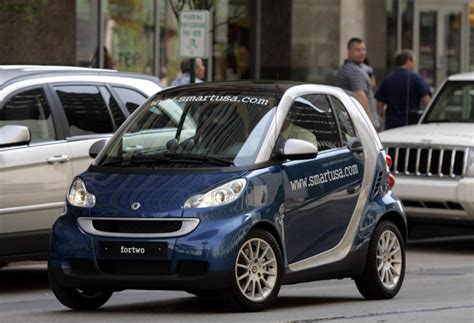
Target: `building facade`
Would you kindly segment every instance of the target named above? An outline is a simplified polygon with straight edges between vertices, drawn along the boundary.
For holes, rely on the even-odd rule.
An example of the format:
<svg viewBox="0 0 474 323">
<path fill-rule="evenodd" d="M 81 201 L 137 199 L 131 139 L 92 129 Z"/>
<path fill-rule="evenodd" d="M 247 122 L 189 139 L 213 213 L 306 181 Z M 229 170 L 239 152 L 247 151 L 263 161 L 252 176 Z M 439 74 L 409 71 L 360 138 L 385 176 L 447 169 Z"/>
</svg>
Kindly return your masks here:
<svg viewBox="0 0 474 323">
<path fill-rule="evenodd" d="M 0 64 L 45 64 L 101 67 L 157 75 L 166 83 L 172 81 L 179 72 L 179 11 L 192 9 L 209 10 L 211 19 L 210 30 L 210 57 L 205 60 L 207 80 L 264 79 L 292 80 L 328 84 L 333 84 L 335 72 L 346 56 L 346 42 L 352 37 L 360 37 L 366 40 L 369 59 L 378 79 L 393 69 L 395 51 L 406 48 L 415 50 L 418 60 L 418 70 L 435 89 L 447 75 L 474 70 L 474 1 L 466 0 L 65 0 L 3 0 L 0 4 Z"/>
</svg>

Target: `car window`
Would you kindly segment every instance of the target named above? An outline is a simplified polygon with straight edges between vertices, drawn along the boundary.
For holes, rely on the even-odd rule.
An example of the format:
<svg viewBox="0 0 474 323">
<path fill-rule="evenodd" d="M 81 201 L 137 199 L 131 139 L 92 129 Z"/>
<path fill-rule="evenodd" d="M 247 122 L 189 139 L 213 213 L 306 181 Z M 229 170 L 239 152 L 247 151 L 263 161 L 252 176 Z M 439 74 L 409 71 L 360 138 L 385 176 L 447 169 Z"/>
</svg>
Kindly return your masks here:
<svg viewBox="0 0 474 323">
<path fill-rule="evenodd" d="M 342 103 L 336 98 L 332 96 L 328 96 L 329 99 L 334 109 L 335 114 L 339 125 L 342 137 L 342 144 L 346 144 L 348 140 L 356 136 L 353 124 L 349 115 L 346 109 Z"/>
<path fill-rule="evenodd" d="M 120 98 L 124 103 L 128 111 L 131 113 L 135 110 L 142 104 L 146 101 L 147 98 L 143 95 L 137 91 L 128 88 L 120 87 L 113 87 L 113 88 L 119 96 Z"/>
<path fill-rule="evenodd" d="M 451 81 L 446 83 L 444 87 L 440 90 L 440 94 L 436 97 L 436 101 L 430 106 L 430 109 L 427 114 L 422 123 L 434 123 L 445 122 L 470 123 L 474 122 L 474 82 L 462 81 Z"/>
<path fill-rule="evenodd" d="M 71 86 L 58 86 L 54 87 L 64 109 L 69 125 L 71 136 L 83 135 L 101 133 L 112 133 L 114 129 L 110 114 L 106 104 L 97 86 L 87 85 L 75 85 Z"/>
<path fill-rule="evenodd" d="M 110 109 L 115 127 L 115 129 L 117 128 L 125 121 L 126 117 L 120 107 L 117 101 L 107 88 L 105 86 L 101 86 L 100 88 L 103 96 L 108 105 L 109 109 Z"/>
<path fill-rule="evenodd" d="M 37 142 L 50 141 L 55 139 L 55 134 L 51 111 L 44 92 L 43 88 L 37 88 L 18 93 L 8 100 L 0 111 L 0 126 L 11 125 L 20 125 L 29 127 L 31 135 L 31 142 Z"/>
<path fill-rule="evenodd" d="M 297 98 L 294 102 L 286 119 L 281 132 L 281 136 L 285 139 L 293 138 L 305 140 L 315 144 L 317 140 L 317 143 L 319 151 L 335 148 L 340 146 L 340 141 L 336 122 L 333 115 L 331 107 L 325 95 L 308 95 Z"/>
</svg>

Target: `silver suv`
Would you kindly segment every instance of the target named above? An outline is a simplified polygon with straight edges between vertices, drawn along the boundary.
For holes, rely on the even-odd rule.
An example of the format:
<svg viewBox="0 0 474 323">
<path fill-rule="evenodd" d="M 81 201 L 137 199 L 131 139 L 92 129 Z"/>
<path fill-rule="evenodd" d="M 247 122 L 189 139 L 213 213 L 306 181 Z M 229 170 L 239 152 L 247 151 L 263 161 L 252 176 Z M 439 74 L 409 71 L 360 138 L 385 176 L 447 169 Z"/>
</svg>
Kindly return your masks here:
<svg viewBox="0 0 474 323">
<path fill-rule="evenodd" d="M 0 267 L 9 261 L 46 258 L 50 231 L 54 221 L 63 210 L 64 197 L 74 176 L 85 170 L 92 160 L 88 155 L 89 147 L 98 139 L 109 137 L 137 107 L 147 100 L 149 96 L 161 90 L 157 78 L 140 74 L 120 73 L 115 71 L 72 67 L 46 66 L 0 66 Z"/>
</svg>

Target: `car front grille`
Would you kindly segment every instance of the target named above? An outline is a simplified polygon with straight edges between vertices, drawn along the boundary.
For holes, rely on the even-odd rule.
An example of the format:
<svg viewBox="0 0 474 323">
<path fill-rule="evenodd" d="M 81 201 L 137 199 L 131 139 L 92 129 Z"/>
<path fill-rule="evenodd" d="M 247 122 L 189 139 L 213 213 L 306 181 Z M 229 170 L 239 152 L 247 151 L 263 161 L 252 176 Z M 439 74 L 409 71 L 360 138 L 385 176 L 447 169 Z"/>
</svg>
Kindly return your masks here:
<svg viewBox="0 0 474 323">
<path fill-rule="evenodd" d="M 181 230 L 182 221 L 148 221 L 126 220 L 93 220 L 92 222 L 95 229 L 103 232 L 124 233 L 166 233 L 178 231 L 180 228 Z"/>
<path fill-rule="evenodd" d="M 390 169 L 395 175 L 400 174 L 410 176 L 425 176 L 448 177 L 452 178 L 465 176 L 468 154 L 468 148 L 461 147 L 457 148 L 447 147 L 446 148 L 440 147 L 435 148 L 431 147 L 415 147 L 389 146 L 385 148 L 387 152 L 392 158 L 393 162 Z"/>
</svg>

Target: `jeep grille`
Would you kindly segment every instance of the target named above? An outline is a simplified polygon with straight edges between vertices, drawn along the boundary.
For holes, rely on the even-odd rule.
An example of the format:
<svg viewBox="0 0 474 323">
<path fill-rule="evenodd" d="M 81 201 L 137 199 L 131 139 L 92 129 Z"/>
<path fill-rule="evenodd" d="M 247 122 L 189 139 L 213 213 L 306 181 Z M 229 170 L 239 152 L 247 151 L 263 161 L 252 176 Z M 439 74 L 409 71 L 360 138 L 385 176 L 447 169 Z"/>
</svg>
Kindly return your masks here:
<svg viewBox="0 0 474 323">
<path fill-rule="evenodd" d="M 468 148 L 436 147 L 438 148 L 428 147 L 417 147 L 389 146 L 385 148 L 387 152 L 392 158 L 393 162 L 390 170 L 396 175 L 400 174 L 410 176 L 425 176 L 448 177 L 452 178 L 465 176 L 468 154 Z"/>
</svg>

